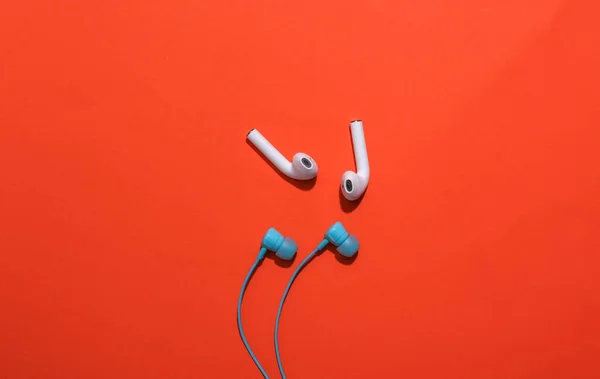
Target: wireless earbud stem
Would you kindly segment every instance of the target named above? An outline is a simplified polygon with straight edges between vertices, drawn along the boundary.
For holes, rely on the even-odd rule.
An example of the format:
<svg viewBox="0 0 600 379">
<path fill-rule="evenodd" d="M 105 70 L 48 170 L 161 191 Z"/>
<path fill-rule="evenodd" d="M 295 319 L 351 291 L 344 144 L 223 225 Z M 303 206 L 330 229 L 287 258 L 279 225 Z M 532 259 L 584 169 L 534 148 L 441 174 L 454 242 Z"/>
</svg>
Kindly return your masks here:
<svg viewBox="0 0 600 379">
<path fill-rule="evenodd" d="M 252 129 L 247 135 L 247 139 L 263 154 L 267 159 L 273 163 L 278 170 L 287 175 L 291 174 L 292 168 L 292 164 L 256 129 Z"/>
<path fill-rule="evenodd" d="M 256 129 L 252 129 L 247 135 L 247 139 L 283 174 L 293 179 L 300 180 L 306 180 L 314 178 L 318 172 L 318 167 L 316 163 L 309 155 L 302 153 L 296 153 L 291 162 L 286 158 Z"/>
<path fill-rule="evenodd" d="M 351 122 L 350 126 L 354 150 L 356 166 L 357 168 L 357 174 L 363 178 L 367 183 L 370 178 L 370 170 L 363 125 L 362 121 L 357 120 L 352 122 Z"/>
<path fill-rule="evenodd" d="M 365 192 L 369 182 L 370 176 L 370 169 L 362 121 L 358 120 L 351 122 L 350 126 L 352 137 L 356 166 L 358 171 L 347 171 L 342 175 L 341 182 L 341 190 L 344 197 L 349 200 L 352 201 L 359 199 Z"/>
</svg>

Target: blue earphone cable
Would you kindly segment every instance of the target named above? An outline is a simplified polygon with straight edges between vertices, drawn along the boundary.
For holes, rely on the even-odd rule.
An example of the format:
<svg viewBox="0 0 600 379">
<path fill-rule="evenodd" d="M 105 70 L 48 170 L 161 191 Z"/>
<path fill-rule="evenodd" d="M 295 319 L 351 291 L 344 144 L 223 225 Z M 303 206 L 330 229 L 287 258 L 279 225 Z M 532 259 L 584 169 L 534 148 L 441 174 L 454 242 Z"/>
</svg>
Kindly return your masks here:
<svg viewBox="0 0 600 379">
<path fill-rule="evenodd" d="M 243 283 L 241 291 L 239 297 L 237 311 L 237 319 L 238 329 L 241 338 L 248 352 L 255 364 L 262 374 L 265 379 L 269 379 L 268 375 L 264 369 L 260 364 L 249 345 L 244 334 L 242 324 L 241 313 L 242 303 L 243 297 L 249 282 L 253 274 L 263 258 L 266 250 L 261 249 L 258 257 L 248 273 Z"/>
<path fill-rule="evenodd" d="M 275 325 L 274 338 L 274 342 L 277 362 L 278 366 L 282 379 L 286 379 L 286 378 L 281 360 L 278 340 L 279 326 L 280 319 L 284 303 L 293 283 L 298 275 L 301 271 L 317 254 L 320 251 L 326 247 L 329 241 L 325 240 L 320 243 L 316 249 L 312 252 L 301 262 L 292 275 L 285 290 L 281 300 L 277 314 Z"/>
</svg>

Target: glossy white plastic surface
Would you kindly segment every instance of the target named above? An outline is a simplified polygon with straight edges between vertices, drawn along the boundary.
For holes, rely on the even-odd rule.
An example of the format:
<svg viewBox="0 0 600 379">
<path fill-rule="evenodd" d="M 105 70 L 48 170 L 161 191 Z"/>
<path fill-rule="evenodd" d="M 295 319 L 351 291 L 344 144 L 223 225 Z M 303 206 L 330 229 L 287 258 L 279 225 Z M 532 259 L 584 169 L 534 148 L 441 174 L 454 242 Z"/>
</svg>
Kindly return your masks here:
<svg viewBox="0 0 600 379">
<path fill-rule="evenodd" d="M 365 192 L 370 179 L 370 169 L 362 120 L 356 120 L 351 123 L 350 126 L 355 157 L 357 172 L 347 171 L 342 175 L 341 184 L 341 190 L 344 197 L 349 200 L 353 201 L 359 199 Z"/>
<path fill-rule="evenodd" d="M 298 180 L 308 180 L 314 178 L 318 172 L 318 167 L 315 161 L 308 155 L 304 153 L 296 153 L 291 162 L 280 153 L 257 129 L 253 129 L 248 133 L 247 138 L 280 172 L 291 178 Z"/>
</svg>

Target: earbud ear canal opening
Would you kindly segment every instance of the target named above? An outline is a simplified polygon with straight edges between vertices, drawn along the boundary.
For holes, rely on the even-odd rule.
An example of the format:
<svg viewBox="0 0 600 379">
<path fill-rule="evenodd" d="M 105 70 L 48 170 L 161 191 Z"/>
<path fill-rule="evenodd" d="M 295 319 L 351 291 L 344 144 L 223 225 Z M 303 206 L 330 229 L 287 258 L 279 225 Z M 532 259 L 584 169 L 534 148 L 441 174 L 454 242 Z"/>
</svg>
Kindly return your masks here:
<svg viewBox="0 0 600 379">
<path fill-rule="evenodd" d="M 360 246 L 359 242 L 355 236 L 351 235 L 348 238 L 337 247 L 337 251 L 343 256 L 349 258 L 353 257 L 358 251 L 358 250 Z"/>
<path fill-rule="evenodd" d="M 352 180 L 348 179 L 346 179 L 343 184 L 344 189 L 349 193 L 352 193 L 353 191 L 354 186 Z"/>
<path fill-rule="evenodd" d="M 276 256 L 281 259 L 285 260 L 289 260 L 293 259 L 297 251 L 298 247 L 294 240 L 288 237 L 286 237 L 283 242 L 279 248 L 276 252 Z"/>
</svg>

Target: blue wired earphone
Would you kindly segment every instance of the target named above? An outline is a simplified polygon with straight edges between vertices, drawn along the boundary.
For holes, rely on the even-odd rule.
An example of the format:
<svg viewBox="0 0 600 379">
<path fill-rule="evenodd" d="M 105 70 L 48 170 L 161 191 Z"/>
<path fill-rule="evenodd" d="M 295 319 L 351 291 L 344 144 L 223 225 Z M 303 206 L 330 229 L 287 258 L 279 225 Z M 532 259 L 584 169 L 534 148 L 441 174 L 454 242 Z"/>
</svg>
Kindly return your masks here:
<svg viewBox="0 0 600 379">
<path fill-rule="evenodd" d="M 279 306 L 275 323 L 274 342 L 278 367 L 282 378 L 286 379 L 281 359 L 278 339 L 279 331 L 279 324 L 284 303 L 293 283 L 298 275 L 310 261 L 330 243 L 336 246 L 339 253 L 344 257 L 351 258 L 355 256 L 360 246 L 358 239 L 354 236 L 349 234 L 340 222 L 336 222 L 326 232 L 323 240 L 318 245 L 298 266 L 292 275 L 286 287 Z M 250 278 L 258 265 L 265 255 L 267 250 L 275 251 L 277 256 L 283 259 L 292 259 L 298 247 L 293 240 L 289 238 L 285 238 L 272 227 L 263 238 L 260 251 L 256 261 L 250 270 L 243 284 L 238 303 L 238 328 L 243 342 L 251 357 L 261 372 L 264 378 L 268 379 L 268 376 L 253 353 L 248 344 L 243 333 L 241 318 L 241 307 L 243 296 Z"/>
<path fill-rule="evenodd" d="M 297 244 L 290 237 L 285 237 L 274 228 L 270 228 L 263 237 L 258 255 L 256 260 L 249 271 L 243 283 L 238 302 L 237 313 L 237 319 L 238 329 L 241 339 L 253 361 L 264 377 L 268 379 L 266 372 L 257 359 L 249 345 L 244 334 L 242 325 L 241 312 L 243 297 L 249 282 L 256 269 L 266 255 L 267 251 L 274 251 L 276 256 L 284 260 L 290 260 L 294 258 L 297 250 Z"/>
</svg>

